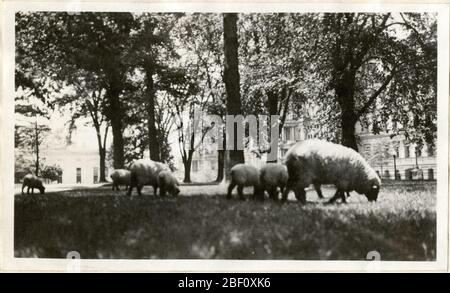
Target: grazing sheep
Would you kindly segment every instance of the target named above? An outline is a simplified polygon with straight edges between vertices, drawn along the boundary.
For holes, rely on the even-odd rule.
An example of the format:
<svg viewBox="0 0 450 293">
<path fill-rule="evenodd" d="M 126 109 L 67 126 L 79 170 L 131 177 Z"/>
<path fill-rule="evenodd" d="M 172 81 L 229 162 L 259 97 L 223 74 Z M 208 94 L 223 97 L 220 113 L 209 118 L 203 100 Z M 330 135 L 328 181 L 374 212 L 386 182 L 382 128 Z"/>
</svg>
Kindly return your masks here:
<svg viewBox="0 0 450 293">
<path fill-rule="evenodd" d="M 112 180 L 113 181 L 112 190 L 120 190 L 118 186 L 122 184 L 126 186 L 125 187 L 127 190 L 130 183 L 130 171 L 129 171 L 125 169 L 116 169 L 111 172 L 110 177 Z"/>
<path fill-rule="evenodd" d="M 177 196 L 180 193 L 179 184 L 177 180 L 170 171 L 161 171 L 158 176 L 158 182 L 160 190 L 160 196 L 165 196 L 167 192 L 173 196 Z"/>
<path fill-rule="evenodd" d="M 274 163 L 268 163 L 263 166 L 260 170 L 260 184 L 262 193 L 267 190 L 271 199 L 278 200 L 278 192 L 277 188 L 279 187 L 282 194 L 287 184 L 288 178 L 288 173 L 287 168 L 285 165 Z"/>
<path fill-rule="evenodd" d="M 149 159 L 140 159 L 132 163 L 130 167 L 130 184 L 127 195 L 131 195 L 133 187 L 136 187 L 139 195 L 141 195 L 141 192 L 144 185 L 149 185 L 153 186 L 155 196 L 157 194 L 158 184 L 158 174 L 162 171 L 169 171 L 168 166 L 162 163 L 153 161 Z"/>
<path fill-rule="evenodd" d="M 31 187 L 32 193 L 34 196 L 34 188 L 40 189 L 39 190 L 41 194 L 44 194 L 45 192 L 45 187 L 44 187 L 41 179 L 36 176 L 32 174 L 28 174 L 23 178 L 22 191 L 22 196 L 24 193 L 24 189 L 26 185 L 28 187 L 27 192 L 28 195 Z"/>
<path fill-rule="evenodd" d="M 232 167 L 230 172 L 231 177 L 231 181 L 228 187 L 227 197 L 229 200 L 232 196 L 232 192 L 235 186 L 237 185 L 238 194 L 240 199 L 245 199 L 243 193 L 243 188 L 247 186 L 253 186 L 254 190 L 254 198 L 261 198 L 261 194 L 264 195 L 260 191 L 259 173 L 258 169 L 252 166 L 243 164 L 237 164 Z"/>
<path fill-rule="evenodd" d="M 306 203 L 306 194 L 304 189 L 312 183 L 320 195 L 320 184 L 334 184 L 337 189 L 336 193 L 330 200 L 331 203 L 340 198 L 345 202 L 345 192 L 355 191 L 366 196 L 369 201 L 376 201 L 381 184 L 380 180 L 376 173 L 364 159 L 361 155 L 352 149 L 336 144 L 324 141 L 314 139 L 300 142 L 294 145 L 287 153 L 285 157 L 285 162 L 287 166 L 289 175 L 288 186 L 283 194 L 283 199 L 287 199 L 287 193 L 289 189 L 293 189 L 297 199 L 303 203 Z"/>
</svg>

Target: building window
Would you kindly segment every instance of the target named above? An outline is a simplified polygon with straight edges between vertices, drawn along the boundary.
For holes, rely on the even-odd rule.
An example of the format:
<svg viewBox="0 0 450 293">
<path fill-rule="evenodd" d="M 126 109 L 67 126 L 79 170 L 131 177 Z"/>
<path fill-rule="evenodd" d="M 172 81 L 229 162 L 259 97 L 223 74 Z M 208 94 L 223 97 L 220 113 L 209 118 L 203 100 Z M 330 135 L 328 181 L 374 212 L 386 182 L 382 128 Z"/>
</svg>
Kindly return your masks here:
<svg viewBox="0 0 450 293">
<path fill-rule="evenodd" d="M 409 158 L 410 156 L 410 152 L 409 145 L 408 145 L 406 146 L 405 147 L 405 158 Z"/>
<path fill-rule="evenodd" d="M 399 148 L 397 145 L 396 147 L 394 147 L 396 157 L 399 158 L 400 157 Z"/>
<path fill-rule="evenodd" d="M 81 168 L 76 168 L 76 183 L 81 183 Z"/>
<path fill-rule="evenodd" d="M 428 168 L 428 180 L 434 180 L 434 171 L 431 167 L 429 170 Z"/>
<path fill-rule="evenodd" d="M 285 139 L 286 141 L 290 141 L 291 139 L 291 127 L 286 127 L 285 130 Z"/>
<path fill-rule="evenodd" d="M 93 170 L 93 183 L 98 183 L 99 179 L 98 176 L 99 178 L 99 169 L 98 167 L 94 167 Z"/>
<path fill-rule="evenodd" d="M 194 172 L 198 172 L 199 170 L 199 161 L 197 160 L 193 161 L 192 162 L 192 171 Z"/>
</svg>

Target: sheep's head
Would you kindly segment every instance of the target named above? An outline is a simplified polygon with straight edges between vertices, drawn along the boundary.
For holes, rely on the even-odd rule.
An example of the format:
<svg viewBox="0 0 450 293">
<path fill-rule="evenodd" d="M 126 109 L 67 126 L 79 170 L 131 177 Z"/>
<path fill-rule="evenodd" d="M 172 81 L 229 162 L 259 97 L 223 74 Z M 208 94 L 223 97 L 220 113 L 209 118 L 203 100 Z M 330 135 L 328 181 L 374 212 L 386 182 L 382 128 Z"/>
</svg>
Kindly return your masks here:
<svg viewBox="0 0 450 293">
<path fill-rule="evenodd" d="M 378 197 L 378 194 L 380 189 L 380 185 L 378 181 L 373 181 L 370 183 L 370 187 L 369 189 L 365 194 L 368 200 L 371 201 L 376 201 Z"/>
<path fill-rule="evenodd" d="M 173 189 L 173 196 L 177 196 L 180 192 L 180 190 L 176 185 Z"/>
<path fill-rule="evenodd" d="M 44 194 L 45 192 L 45 187 L 41 185 L 41 186 L 37 188 L 39 189 L 41 194 Z"/>
</svg>

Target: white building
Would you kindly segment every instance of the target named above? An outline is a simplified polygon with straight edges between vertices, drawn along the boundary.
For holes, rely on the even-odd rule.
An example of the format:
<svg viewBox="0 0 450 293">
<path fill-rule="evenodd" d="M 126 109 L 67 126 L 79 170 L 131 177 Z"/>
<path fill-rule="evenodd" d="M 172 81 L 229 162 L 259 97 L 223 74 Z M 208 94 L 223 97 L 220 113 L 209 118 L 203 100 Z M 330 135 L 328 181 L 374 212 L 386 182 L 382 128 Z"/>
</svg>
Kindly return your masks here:
<svg viewBox="0 0 450 293">
<path fill-rule="evenodd" d="M 360 125 L 357 125 L 356 130 L 359 137 L 359 151 L 362 155 L 383 179 L 393 179 L 396 171 L 396 179 L 408 179 L 406 180 L 416 179 L 434 180 L 436 177 L 436 157 L 435 148 L 425 144 L 420 149 L 416 144 L 408 143 L 404 135 L 399 135 L 391 137 L 391 135 L 385 132 L 375 135 L 371 133 L 367 129 L 363 129 Z"/>
<path fill-rule="evenodd" d="M 99 156 L 98 151 L 69 146 L 70 147 L 64 148 L 46 149 L 42 151 L 47 165 L 56 165 L 62 167 L 62 174 L 60 183 L 69 184 L 77 184 L 75 183 L 87 184 L 98 183 L 100 174 L 99 163 Z M 108 167 L 105 171 L 107 178 L 108 176 Z"/>
</svg>

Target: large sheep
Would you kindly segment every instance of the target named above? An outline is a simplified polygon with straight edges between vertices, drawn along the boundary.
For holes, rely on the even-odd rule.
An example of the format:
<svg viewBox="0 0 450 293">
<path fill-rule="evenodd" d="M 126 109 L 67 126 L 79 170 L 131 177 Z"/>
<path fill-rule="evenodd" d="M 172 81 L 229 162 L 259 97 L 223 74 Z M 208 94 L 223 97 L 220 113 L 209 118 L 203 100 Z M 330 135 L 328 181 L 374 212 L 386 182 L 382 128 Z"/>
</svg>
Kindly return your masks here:
<svg viewBox="0 0 450 293">
<path fill-rule="evenodd" d="M 252 166 L 243 164 L 237 164 L 231 168 L 230 173 L 231 177 L 231 181 L 228 187 L 227 197 L 229 200 L 232 196 L 232 192 L 235 186 L 237 186 L 238 194 L 240 199 L 245 199 L 243 193 L 243 188 L 247 186 L 253 186 L 254 190 L 254 198 L 261 198 L 261 194 L 263 195 L 260 190 L 259 173 L 258 169 Z"/>
<path fill-rule="evenodd" d="M 110 177 L 112 180 L 113 181 L 112 190 L 120 190 L 119 187 L 119 185 L 125 185 L 126 189 L 128 189 L 128 187 L 130 184 L 130 171 L 125 169 L 116 169 L 111 172 Z"/>
<path fill-rule="evenodd" d="M 36 176 L 32 174 L 27 174 L 23 179 L 22 190 L 22 194 L 24 194 L 24 189 L 26 185 L 28 187 L 27 192 L 28 195 L 31 187 L 32 193 L 34 196 L 34 188 L 40 189 L 39 190 L 41 194 L 44 194 L 45 192 L 45 187 L 44 187 L 41 179 Z"/>
<path fill-rule="evenodd" d="M 366 196 L 369 201 L 376 201 L 381 184 L 380 180 L 376 173 L 364 159 L 361 155 L 352 149 L 336 144 L 315 139 L 300 142 L 294 145 L 287 153 L 284 160 L 287 166 L 289 175 L 288 186 L 283 194 L 284 200 L 287 196 L 289 189 L 294 190 L 297 199 L 303 203 L 306 203 L 306 194 L 304 189 L 313 183 L 320 196 L 320 184 L 334 184 L 337 189 L 336 194 L 329 201 L 333 202 L 340 197 L 345 203 L 345 192 L 355 191 Z"/>
<path fill-rule="evenodd" d="M 137 187 L 137 191 L 140 196 L 141 192 L 144 185 L 149 185 L 153 186 L 155 196 L 157 194 L 158 184 L 158 174 L 162 171 L 168 171 L 170 170 L 168 166 L 162 163 L 150 160 L 151 159 L 141 159 L 132 163 L 130 167 L 130 185 L 128 191 L 128 195 L 131 195 L 133 187 Z"/>
<path fill-rule="evenodd" d="M 180 193 L 179 184 L 177 180 L 170 171 L 161 171 L 158 176 L 158 182 L 160 190 L 160 196 L 165 196 L 167 192 L 173 196 L 177 196 Z"/>
<path fill-rule="evenodd" d="M 285 165 L 274 163 L 268 163 L 263 166 L 260 170 L 260 180 L 261 192 L 268 191 L 270 198 L 274 200 L 278 200 L 278 192 L 277 188 L 279 187 L 282 194 L 287 184 L 288 178 L 288 173 L 287 168 Z"/>
</svg>

